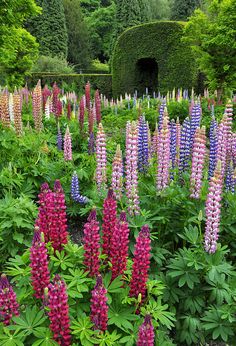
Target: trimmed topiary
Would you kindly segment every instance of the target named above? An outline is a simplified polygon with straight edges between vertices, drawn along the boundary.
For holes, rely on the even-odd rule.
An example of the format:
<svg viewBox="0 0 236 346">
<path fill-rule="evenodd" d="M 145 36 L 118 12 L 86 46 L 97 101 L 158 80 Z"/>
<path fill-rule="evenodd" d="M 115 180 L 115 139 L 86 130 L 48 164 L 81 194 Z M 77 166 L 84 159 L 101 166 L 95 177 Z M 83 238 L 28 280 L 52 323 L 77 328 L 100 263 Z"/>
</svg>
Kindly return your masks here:
<svg viewBox="0 0 236 346">
<path fill-rule="evenodd" d="M 195 86 L 198 74 L 195 60 L 191 48 L 181 41 L 183 30 L 185 23 L 181 22 L 167 21 L 159 21 L 136 26 L 126 30 L 119 38 L 115 46 L 113 54 L 112 69 L 113 81 L 112 85 L 113 89 L 113 96 L 117 96 L 122 93 L 128 92 L 133 93 L 136 89 L 140 93 L 144 92 L 147 86 L 151 92 L 159 90 L 162 94 L 172 89 L 180 87 L 189 89 Z"/>
</svg>

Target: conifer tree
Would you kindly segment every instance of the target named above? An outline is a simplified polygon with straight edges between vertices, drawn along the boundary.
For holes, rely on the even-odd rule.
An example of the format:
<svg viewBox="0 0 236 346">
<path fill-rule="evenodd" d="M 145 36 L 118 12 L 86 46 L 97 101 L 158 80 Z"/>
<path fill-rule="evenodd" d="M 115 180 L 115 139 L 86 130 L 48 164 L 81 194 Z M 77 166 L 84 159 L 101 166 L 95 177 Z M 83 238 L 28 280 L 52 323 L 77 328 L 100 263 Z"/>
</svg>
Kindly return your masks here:
<svg viewBox="0 0 236 346">
<path fill-rule="evenodd" d="M 42 14 L 32 19 L 27 23 L 27 27 L 34 37 L 35 36 L 40 46 L 40 54 L 42 55 L 59 56 L 63 58 L 67 58 L 67 46 L 68 40 L 63 2 L 63 0 L 37 0 L 37 4 L 42 8 Z"/>
<path fill-rule="evenodd" d="M 188 19 L 196 8 L 200 7 L 200 6 L 202 2 L 201 0 L 174 0 L 171 10 L 171 19 L 174 20 L 184 20 L 184 21 Z"/>
<path fill-rule="evenodd" d="M 119 35 L 122 32 L 127 28 L 146 22 L 149 18 L 149 8 L 148 1 L 146 0 L 116 0 L 116 34 L 115 36 Z"/>
<path fill-rule="evenodd" d="M 87 26 L 84 21 L 80 4 L 79 0 L 63 0 L 65 14 L 66 20 L 66 24 L 68 35 L 68 61 L 74 65 L 76 69 L 81 68 L 85 68 L 89 65 L 90 59 L 90 50 L 89 43 L 88 30 Z"/>
</svg>

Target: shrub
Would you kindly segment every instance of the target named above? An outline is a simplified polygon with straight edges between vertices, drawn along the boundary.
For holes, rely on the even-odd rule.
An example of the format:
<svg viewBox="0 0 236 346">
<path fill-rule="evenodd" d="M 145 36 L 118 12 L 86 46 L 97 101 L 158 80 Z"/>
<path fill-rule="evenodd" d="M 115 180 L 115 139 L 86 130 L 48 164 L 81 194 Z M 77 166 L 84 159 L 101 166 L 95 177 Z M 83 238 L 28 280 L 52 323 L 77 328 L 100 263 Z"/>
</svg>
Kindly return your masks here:
<svg viewBox="0 0 236 346">
<path fill-rule="evenodd" d="M 56 73 L 69 74 L 74 72 L 73 66 L 69 65 L 67 61 L 65 59 L 58 57 L 44 56 L 40 56 L 36 64 L 32 67 L 32 72 L 38 72 L 36 73 L 47 72 Z"/>
</svg>

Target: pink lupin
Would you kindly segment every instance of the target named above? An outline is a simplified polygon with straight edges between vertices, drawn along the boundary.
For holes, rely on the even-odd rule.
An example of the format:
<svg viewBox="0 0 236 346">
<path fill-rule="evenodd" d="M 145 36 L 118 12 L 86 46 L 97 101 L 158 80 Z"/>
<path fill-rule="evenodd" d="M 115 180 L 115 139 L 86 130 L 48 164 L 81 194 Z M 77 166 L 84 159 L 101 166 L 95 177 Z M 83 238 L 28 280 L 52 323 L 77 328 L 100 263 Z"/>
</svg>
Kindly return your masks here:
<svg viewBox="0 0 236 346">
<path fill-rule="evenodd" d="M 67 127 L 64 138 L 64 160 L 67 161 L 72 161 L 72 149 L 71 136 L 68 125 Z"/>
<path fill-rule="evenodd" d="M 206 212 L 206 219 L 205 234 L 204 243 L 206 252 L 211 253 L 215 253 L 217 248 L 217 241 L 219 236 L 220 214 L 222 193 L 223 183 L 223 179 L 222 172 L 221 163 L 222 162 L 218 161 L 214 174 L 210 181 L 209 186 L 209 191 L 207 197 L 205 210 Z"/>
<path fill-rule="evenodd" d="M 123 180 L 123 169 L 122 152 L 120 148 L 120 145 L 117 145 L 117 147 L 113 162 L 112 167 L 112 186 L 114 194 L 116 198 L 116 199 L 120 200 L 122 196 Z"/>
<path fill-rule="evenodd" d="M 206 142 L 205 127 L 201 128 L 203 129 L 197 128 L 195 135 L 195 137 L 193 146 L 192 161 L 192 167 L 190 181 L 191 186 L 190 189 L 191 194 L 190 196 L 197 199 L 200 197 L 200 193 L 202 184 L 202 179 L 203 173 L 204 163 L 206 152 Z"/>
<path fill-rule="evenodd" d="M 162 190 L 168 186 L 169 178 L 170 155 L 170 132 L 168 124 L 169 116 L 168 118 L 168 114 L 165 110 L 164 112 L 163 125 L 160 132 L 159 136 L 158 151 L 158 160 L 157 181 L 157 188 L 158 190 Z"/>
<path fill-rule="evenodd" d="M 107 179 L 106 174 L 106 137 L 102 124 L 100 123 L 98 127 L 98 129 L 96 141 L 96 159 L 97 163 L 96 174 L 96 179 L 98 190 L 101 190 L 102 187 L 105 188 Z"/>
</svg>

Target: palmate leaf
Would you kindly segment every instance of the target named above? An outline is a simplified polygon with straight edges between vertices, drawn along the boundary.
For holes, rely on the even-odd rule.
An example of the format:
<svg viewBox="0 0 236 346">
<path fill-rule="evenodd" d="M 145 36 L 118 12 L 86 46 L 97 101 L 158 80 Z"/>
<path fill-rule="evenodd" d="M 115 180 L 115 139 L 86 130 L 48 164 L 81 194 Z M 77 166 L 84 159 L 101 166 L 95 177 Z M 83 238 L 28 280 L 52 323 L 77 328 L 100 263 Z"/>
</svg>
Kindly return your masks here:
<svg viewBox="0 0 236 346">
<path fill-rule="evenodd" d="M 24 342 L 24 336 L 23 336 L 19 334 L 19 330 L 17 330 L 13 333 L 12 334 L 9 328 L 10 327 L 3 327 L 1 331 L 0 329 L 0 336 L 1 346 L 24 346 L 23 340 Z"/>
<path fill-rule="evenodd" d="M 34 346 L 55 346 L 59 344 L 57 342 L 53 340 L 53 336 L 51 331 L 50 330 L 50 329 L 42 327 L 38 327 L 37 329 L 38 330 L 34 332 L 34 334 L 37 338 L 37 340 L 31 345 Z"/>
<path fill-rule="evenodd" d="M 82 345 L 87 346 L 91 346 L 97 343 L 95 337 L 95 331 L 93 331 L 93 325 L 90 319 L 90 318 L 85 315 L 81 315 L 78 321 L 73 321 L 71 326 L 72 332 L 76 337 L 76 338 L 80 340 L 81 344 Z"/>
<path fill-rule="evenodd" d="M 109 319 L 108 324 L 111 325 L 113 324 L 122 329 L 127 330 L 133 330 L 133 324 L 129 321 L 135 321 L 139 320 L 139 316 L 135 315 L 134 308 L 125 308 L 121 306 L 116 306 L 112 305 L 109 310 L 108 315 Z"/>
<path fill-rule="evenodd" d="M 170 329 L 175 326 L 174 325 L 173 321 L 174 323 L 176 321 L 174 313 L 167 311 L 168 307 L 168 305 L 166 304 L 162 305 L 161 300 L 159 297 L 157 301 L 151 298 L 148 303 L 145 307 L 141 307 L 141 312 L 143 316 L 150 314 L 153 318 L 153 322 L 154 326 L 162 325 Z"/>
<path fill-rule="evenodd" d="M 105 333 L 99 333 L 97 336 L 98 345 L 101 346 L 110 346 L 119 345 L 119 342 L 116 342 L 120 339 L 121 335 L 122 334 L 117 334 L 117 331 L 115 330 L 111 333 L 110 334 L 107 330 Z"/>
<path fill-rule="evenodd" d="M 18 317 L 13 317 L 13 322 L 15 323 L 8 327 L 11 330 L 18 330 L 22 332 L 25 336 L 36 332 L 38 327 L 42 325 L 47 319 L 47 318 L 44 314 L 44 310 L 40 310 L 35 306 L 32 307 L 34 308 L 27 307 L 25 312 Z"/>
<path fill-rule="evenodd" d="M 228 340 L 229 336 L 234 336 L 233 325 L 226 320 L 222 318 L 222 312 L 215 307 L 211 307 L 211 309 L 205 313 L 205 316 L 201 319 L 203 322 L 203 327 L 206 331 L 210 331 L 214 340 L 218 339 L 219 337 L 223 339 L 226 343 Z"/>
</svg>

